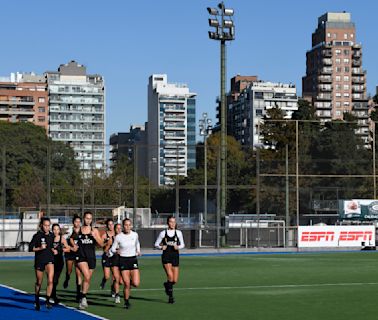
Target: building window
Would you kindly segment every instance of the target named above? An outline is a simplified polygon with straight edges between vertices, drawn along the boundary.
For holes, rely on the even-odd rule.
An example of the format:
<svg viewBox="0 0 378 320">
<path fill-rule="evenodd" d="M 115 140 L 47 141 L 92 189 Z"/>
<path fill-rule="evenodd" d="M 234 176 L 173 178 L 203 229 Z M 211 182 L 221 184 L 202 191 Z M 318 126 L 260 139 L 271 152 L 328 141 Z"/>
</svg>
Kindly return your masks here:
<svg viewBox="0 0 378 320">
<path fill-rule="evenodd" d="M 343 96 L 347 98 L 349 98 L 350 94 L 349 96 L 349 93 L 344 92 Z"/>
<path fill-rule="evenodd" d="M 336 76 L 336 81 L 341 81 L 341 76 Z"/>
<path fill-rule="evenodd" d="M 350 70 L 350 68 L 349 67 L 345 67 L 344 70 L 345 72 L 349 72 Z"/>
<path fill-rule="evenodd" d="M 333 33 L 333 38 L 336 39 L 337 38 L 337 34 L 335 33 Z"/>
<path fill-rule="evenodd" d="M 344 51 L 344 55 L 349 55 L 350 51 L 349 53 L 349 50 L 345 49 Z"/>
<path fill-rule="evenodd" d="M 336 90 L 341 90 L 341 85 L 340 84 L 336 84 Z"/>
<path fill-rule="evenodd" d="M 341 50 L 340 49 L 336 49 L 335 51 L 336 55 L 340 55 L 341 54 Z"/>
<path fill-rule="evenodd" d="M 336 107 L 341 107 L 341 102 L 339 101 L 336 102 Z"/>
<path fill-rule="evenodd" d="M 327 37 L 330 38 L 331 37 L 331 33 L 327 33 Z"/>
<path fill-rule="evenodd" d="M 343 87 L 344 90 L 349 90 L 349 85 L 348 84 L 344 84 Z"/>
<path fill-rule="evenodd" d="M 39 97 L 38 100 L 39 103 L 44 103 L 45 102 L 45 98 L 43 97 Z"/>
<path fill-rule="evenodd" d="M 45 122 L 45 117 L 38 117 L 38 122 Z"/>
<path fill-rule="evenodd" d="M 336 111 L 336 116 L 341 116 L 341 111 Z"/>
<path fill-rule="evenodd" d="M 340 64 L 341 62 L 341 60 L 342 59 L 338 58 L 335 60 L 336 64 Z"/>
<path fill-rule="evenodd" d="M 342 68 L 341 70 L 341 67 L 336 67 L 336 72 L 341 72 Z"/>
<path fill-rule="evenodd" d="M 38 110 L 38 112 L 43 113 L 45 113 L 45 108 L 43 107 L 39 107 Z"/>
<path fill-rule="evenodd" d="M 344 107 L 349 107 L 350 103 L 347 101 L 346 101 L 343 103 Z"/>
<path fill-rule="evenodd" d="M 344 76 L 343 80 L 344 78 L 344 81 L 349 81 L 349 76 Z"/>
<path fill-rule="evenodd" d="M 336 97 L 341 98 L 341 94 L 342 93 L 338 92 L 336 93 Z"/>
<path fill-rule="evenodd" d="M 348 58 L 344 58 L 344 64 L 349 64 L 349 59 Z"/>
<path fill-rule="evenodd" d="M 344 35 L 344 39 L 347 40 L 348 38 L 348 34 L 345 33 Z"/>
</svg>

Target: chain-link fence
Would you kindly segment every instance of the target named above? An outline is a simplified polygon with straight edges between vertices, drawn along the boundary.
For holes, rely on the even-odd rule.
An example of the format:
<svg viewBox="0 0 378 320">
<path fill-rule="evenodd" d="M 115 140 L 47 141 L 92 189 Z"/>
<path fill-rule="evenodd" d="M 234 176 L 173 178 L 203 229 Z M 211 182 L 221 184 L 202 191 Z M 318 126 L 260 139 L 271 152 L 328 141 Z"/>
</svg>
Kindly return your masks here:
<svg viewBox="0 0 378 320">
<path fill-rule="evenodd" d="M 220 140 L 219 133 L 212 134 L 206 140 L 195 145 L 188 145 L 173 143 L 154 146 L 133 143 L 113 145 L 94 150 L 75 145 L 73 149 L 60 143 L 51 142 L 42 145 L 29 141 L 16 146 L 1 142 L 0 181 L 1 206 L 0 247 L 4 249 L 22 248 L 36 229 L 40 215 L 47 215 L 68 229 L 74 214 L 82 215 L 87 209 L 94 214 L 96 224 L 101 227 L 106 218 L 113 217 L 115 221 L 127 215 L 135 220 L 134 227 L 146 236 L 141 245 L 151 246 L 157 231 L 164 228 L 167 215 L 175 215 L 190 247 L 216 247 L 220 245 L 219 237 L 225 237 L 227 247 L 280 247 L 296 245 L 296 226 L 321 223 L 332 224 L 340 223 L 340 199 L 376 199 L 376 159 L 375 126 L 355 122 L 335 121 L 327 123 L 307 121 L 266 120 L 252 127 L 247 135 L 247 127 L 239 132 L 245 144 L 241 144 L 231 137 L 227 138 L 227 169 L 226 216 L 222 217 L 220 212 L 221 180 Z"/>
</svg>

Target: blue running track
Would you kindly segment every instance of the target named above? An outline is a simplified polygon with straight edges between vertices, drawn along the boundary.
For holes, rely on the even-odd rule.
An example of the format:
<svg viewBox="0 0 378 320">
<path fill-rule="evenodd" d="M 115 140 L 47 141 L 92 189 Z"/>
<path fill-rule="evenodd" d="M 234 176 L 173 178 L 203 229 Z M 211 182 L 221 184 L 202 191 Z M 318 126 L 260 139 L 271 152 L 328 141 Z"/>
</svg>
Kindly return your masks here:
<svg viewBox="0 0 378 320">
<path fill-rule="evenodd" d="M 104 319 L 104 318 L 74 309 L 74 308 L 67 307 L 61 304 L 53 307 L 52 309 L 48 310 L 45 305 L 45 301 L 41 299 L 41 311 L 34 311 L 34 296 L 6 286 L 0 285 L 0 319 L 6 319 L 10 320 L 29 319 L 48 320 L 54 319 L 58 320 L 62 319 L 67 320 L 93 320 Z"/>
</svg>

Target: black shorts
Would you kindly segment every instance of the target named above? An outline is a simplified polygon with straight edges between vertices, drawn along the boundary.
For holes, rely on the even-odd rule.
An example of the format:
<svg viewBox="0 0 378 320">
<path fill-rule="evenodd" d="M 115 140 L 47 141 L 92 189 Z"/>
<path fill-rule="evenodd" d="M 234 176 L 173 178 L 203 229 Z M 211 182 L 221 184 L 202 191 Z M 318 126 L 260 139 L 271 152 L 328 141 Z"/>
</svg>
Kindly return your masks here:
<svg viewBox="0 0 378 320">
<path fill-rule="evenodd" d="M 64 255 L 66 260 L 71 261 L 75 261 L 77 256 L 77 253 L 75 252 L 70 251 L 70 252 L 65 253 Z"/>
<path fill-rule="evenodd" d="M 96 257 L 85 257 L 78 255 L 76 258 L 76 262 L 79 263 L 83 262 L 87 262 L 89 269 L 94 270 L 96 267 Z"/>
<path fill-rule="evenodd" d="M 45 271 L 45 269 L 46 265 L 50 264 L 53 265 L 53 261 L 47 261 L 49 262 L 41 261 L 43 262 L 35 261 L 34 268 L 37 270 L 41 271 Z"/>
<path fill-rule="evenodd" d="M 137 258 L 135 256 L 133 257 L 122 257 L 122 255 L 119 259 L 119 267 L 121 271 L 128 270 L 134 270 L 139 269 L 138 264 Z"/>
<path fill-rule="evenodd" d="M 119 254 L 114 254 L 110 259 L 111 268 L 112 267 L 119 267 L 120 259 L 120 258 Z"/>
<path fill-rule="evenodd" d="M 110 268 L 112 265 L 110 256 L 109 258 L 105 252 L 104 252 L 102 256 L 102 267 L 105 268 L 105 267 Z"/>
<path fill-rule="evenodd" d="M 177 267 L 179 266 L 179 253 L 177 252 L 168 252 L 164 251 L 161 257 L 162 259 L 162 264 L 172 264 L 172 266 Z"/>
</svg>

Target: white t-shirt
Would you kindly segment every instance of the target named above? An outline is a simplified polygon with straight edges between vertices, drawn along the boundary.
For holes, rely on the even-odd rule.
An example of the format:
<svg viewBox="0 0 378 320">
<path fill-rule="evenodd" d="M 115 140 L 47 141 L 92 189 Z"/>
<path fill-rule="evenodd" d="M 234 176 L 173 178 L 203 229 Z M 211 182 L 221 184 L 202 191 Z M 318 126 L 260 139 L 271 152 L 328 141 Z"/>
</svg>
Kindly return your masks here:
<svg viewBox="0 0 378 320">
<path fill-rule="evenodd" d="M 162 249 L 162 246 L 160 245 L 162 241 L 165 236 L 166 232 L 169 237 L 173 237 L 176 231 L 176 234 L 179 240 L 180 244 L 178 247 L 178 249 L 182 249 L 186 246 L 185 245 L 182 233 L 180 230 L 173 230 L 167 229 L 162 231 L 161 231 L 156 241 L 155 242 L 155 247 L 158 249 Z"/>
<path fill-rule="evenodd" d="M 133 231 L 131 231 L 131 232 L 127 234 L 123 232 L 119 234 L 115 237 L 114 241 L 110 250 L 112 253 L 116 253 L 117 249 L 119 249 L 119 253 L 121 257 L 131 257 L 136 256 L 140 254 L 140 247 L 139 238 L 137 233 Z"/>
</svg>

